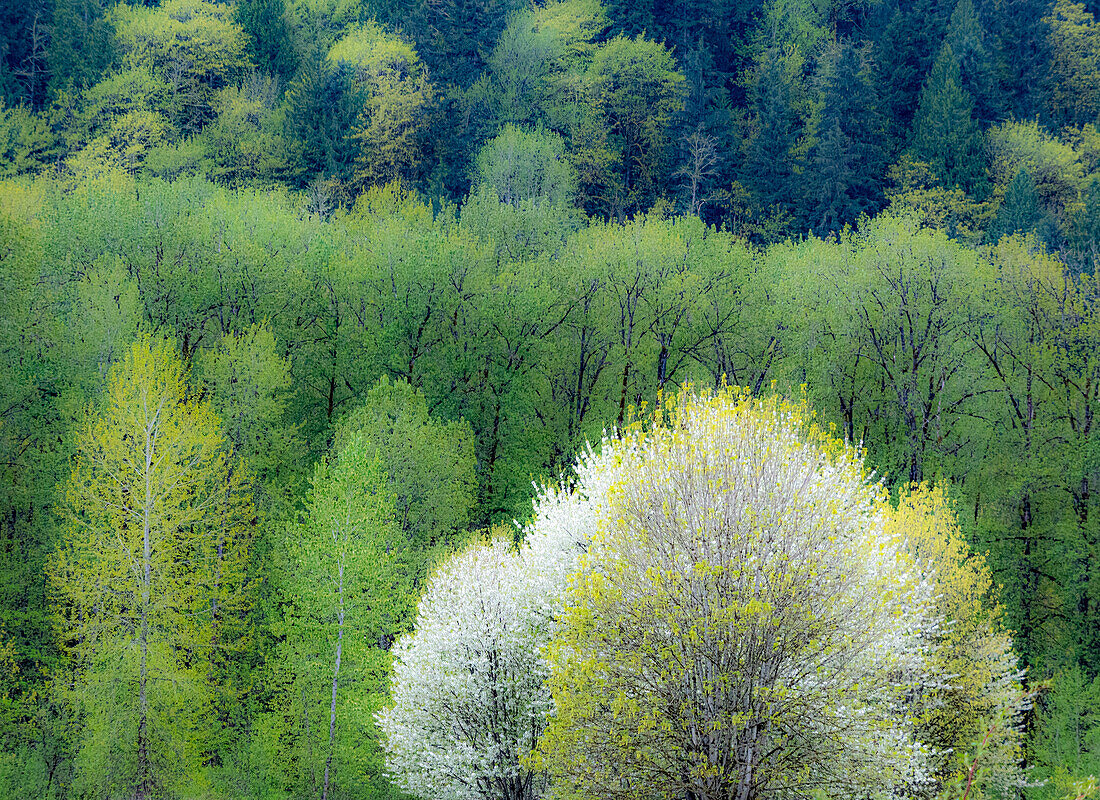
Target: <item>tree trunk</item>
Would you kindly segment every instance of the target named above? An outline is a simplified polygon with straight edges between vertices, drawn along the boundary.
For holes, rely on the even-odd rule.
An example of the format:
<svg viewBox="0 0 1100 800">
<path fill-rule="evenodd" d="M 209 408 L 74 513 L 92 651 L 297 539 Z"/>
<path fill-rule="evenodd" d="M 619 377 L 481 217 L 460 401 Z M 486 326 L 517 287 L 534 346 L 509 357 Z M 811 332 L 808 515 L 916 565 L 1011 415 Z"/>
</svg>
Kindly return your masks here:
<svg viewBox="0 0 1100 800">
<path fill-rule="evenodd" d="M 339 570 L 338 596 L 339 600 L 338 621 L 338 638 L 336 650 L 335 665 L 332 683 L 332 692 L 330 712 L 330 729 L 329 748 L 324 773 L 322 795 L 322 800 L 327 800 L 329 791 L 331 769 L 334 758 L 336 713 L 338 684 L 338 678 L 342 654 L 342 636 L 345 613 L 343 599 L 343 587 L 344 567 L 341 563 Z"/>
<path fill-rule="evenodd" d="M 152 476 L 156 427 L 155 421 L 146 426 L 145 457 L 145 500 L 143 510 L 143 576 L 140 621 L 140 640 L 138 745 L 137 782 L 135 798 L 142 800 L 151 796 L 150 763 L 148 748 L 148 665 L 149 609 L 151 598 L 151 520 L 153 501 Z"/>
</svg>

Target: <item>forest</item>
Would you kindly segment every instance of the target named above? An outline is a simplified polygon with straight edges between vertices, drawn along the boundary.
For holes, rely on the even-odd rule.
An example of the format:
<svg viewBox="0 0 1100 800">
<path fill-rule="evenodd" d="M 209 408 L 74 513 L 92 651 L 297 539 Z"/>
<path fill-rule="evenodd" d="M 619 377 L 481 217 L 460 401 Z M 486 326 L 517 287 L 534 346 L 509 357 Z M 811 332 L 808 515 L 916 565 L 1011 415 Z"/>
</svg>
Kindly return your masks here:
<svg viewBox="0 0 1100 800">
<path fill-rule="evenodd" d="M 455 800 L 867 798 L 1081 800 L 1100 792 L 1100 20 L 1100 2 L 1025 0 L 421 0 L 25 0 L 0 7 L 0 798 L 451 798 Z M 717 707 L 700 720 L 684 687 Z"/>
</svg>

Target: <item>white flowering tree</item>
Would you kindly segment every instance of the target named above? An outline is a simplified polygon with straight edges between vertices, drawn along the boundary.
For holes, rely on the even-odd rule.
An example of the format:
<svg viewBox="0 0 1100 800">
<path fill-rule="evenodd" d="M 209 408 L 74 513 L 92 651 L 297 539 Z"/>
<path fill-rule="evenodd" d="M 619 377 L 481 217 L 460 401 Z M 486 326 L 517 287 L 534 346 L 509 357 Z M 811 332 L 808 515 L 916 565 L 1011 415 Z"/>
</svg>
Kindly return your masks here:
<svg viewBox="0 0 1100 800">
<path fill-rule="evenodd" d="M 521 764 L 517 755 L 531 749 L 543 731 L 551 697 L 545 683 L 548 671 L 536 644 L 546 640 L 547 618 L 532 613 L 538 594 L 509 538 L 499 537 L 469 545 L 432 576 L 419 608 L 415 635 L 401 639 L 394 649 L 393 705 L 378 717 L 386 738 L 387 765 L 400 787 L 422 797 L 521 800 L 539 796 L 543 779 Z"/>
<path fill-rule="evenodd" d="M 893 508 L 865 470 L 859 452 L 818 428 L 805 404 L 745 397 L 728 390 L 698 396 L 685 390 L 646 419 L 579 459 L 574 485 L 543 490 L 520 549 L 505 535 L 466 549 L 435 573 L 421 602 L 415 631 L 396 647 L 392 706 L 381 715 L 390 773 L 403 788 L 426 799 L 530 800 L 552 785 L 555 795 L 583 798 L 670 798 L 749 800 L 777 795 L 920 796 L 938 791 L 959 773 L 951 751 L 1012 703 L 1015 688 L 1010 645 L 983 606 L 989 573 L 972 559 L 951 523 L 936 522 L 947 506 L 910 499 Z M 996 746 L 1010 761 L 1019 738 L 1009 731 Z M 974 663 L 954 682 L 936 673 Z M 952 715 L 967 726 L 950 733 Z"/>
<path fill-rule="evenodd" d="M 391 776 L 403 789 L 421 797 L 466 800 L 532 800 L 545 790 L 545 778 L 526 761 L 544 730 L 551 702 L 548 685 L 549 667 L 541 651 L 550 640 L 562 593 L 592 528 L 612 471 L 606 468 L 605 458 L 590 452 L 579 462 L 579 473 L 587 478 L 579 489 L 545 488 L 536 502 L 537 516 L 522 547 L 515 548 L 511 530 L 497 529 L 488 540 L 473 543 L 442 565 L 431 577 L 419 605 L 414 632 L 395 644 L 391 706 L 378 716 L 385 735 L 386 763 Z"/>
<path fill-rule="evenodd" d="M 547 769 L 570 795 L 601 798 L 682 797 L 751 800 L 780 793 L 852 796 L 890 792 L 912 778 L 921 755 L 904 702 L 906 690 L 919 682 L 923 664 L 919 634 L 931 609 L 928 587 L 916 572 L 902 536 L 885 529 L 885 505 L 856 451 L 815 429 L 806 408 L 775 399 L 757 400 L 725 391 L 701 396 L 682 393 L 669 401 L 646 427 L 627 432 L 614 448 L 621 454 L 620 479 L 613 485 L 568 594 L 562 622 L 550 650 L 555 713 L 539 747 Z"/>
</svg>

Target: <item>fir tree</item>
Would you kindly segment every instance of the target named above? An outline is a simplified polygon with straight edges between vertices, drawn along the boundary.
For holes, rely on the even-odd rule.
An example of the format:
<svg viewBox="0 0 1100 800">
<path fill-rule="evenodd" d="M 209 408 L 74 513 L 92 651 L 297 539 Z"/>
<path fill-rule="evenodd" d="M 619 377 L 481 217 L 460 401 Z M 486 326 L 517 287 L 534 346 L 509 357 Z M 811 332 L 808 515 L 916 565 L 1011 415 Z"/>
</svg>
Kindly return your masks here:
<svg viewBox="0 0 1100 800">
<path fill-rule="evenodd" d="M 1034 180 L 1028 171 L 1021 168 L 1007 188 L 1005 196 L 989 229 L 989 238 L 995 242 L 1003 236 L 1019 233 L 1033 233 L 1049 244 L 1055 229 L 1054 221 L 1051 215 L 1042 208 Z"/>
<path fill-rule="evenodd" d="M 985 168 L 981 132 L 974 118 L 974 103 L 968 92 L 962 87 L 959 64 L 949 43 L 944 43 L 921 93 L 920 104 L 914 122 L 912 141 L 912 150 L 917 159 L 928 162 L 939 179 L 947 186 L 958 186 L 973 194 L 981 194 L 985 177 Z"/>
</svg>

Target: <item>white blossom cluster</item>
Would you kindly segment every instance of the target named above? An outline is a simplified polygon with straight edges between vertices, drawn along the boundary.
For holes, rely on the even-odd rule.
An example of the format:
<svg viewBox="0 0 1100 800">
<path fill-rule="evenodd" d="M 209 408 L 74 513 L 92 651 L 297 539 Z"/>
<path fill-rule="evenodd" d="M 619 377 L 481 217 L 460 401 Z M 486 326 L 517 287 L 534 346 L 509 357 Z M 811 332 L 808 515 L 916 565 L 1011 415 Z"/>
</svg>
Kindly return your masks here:
<svg viewBox="0 0 1100 800">
<path fill-rule="evenodd" d="M 579 463 L 584 486 L 571 490 L 563 485 L 540 489 L 535 503 L 536 517 L 519 549 L 503 537 L 473 544 L 449 560 L 430 579 L 418 608 L 415 632 L 396 643 L 391 706 L 378 715 L 384 733 L 387 770 L 403 789 L 424 798 L 531 800 L 545 789 L 545 779 L 522 762 L 543 732 L 552 701 L 545 682 L 550 670 L 542 652 L 550 637 L 561 595 L 596 522 L 596 512 L 611 480 L 605 457 L 590 451 Z"/>
</svg>

